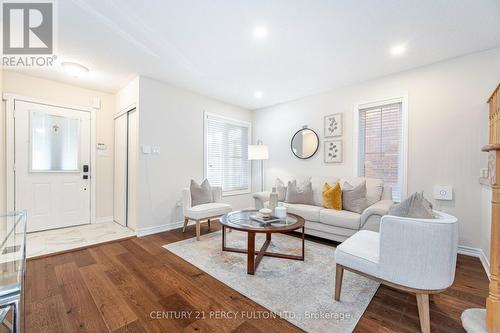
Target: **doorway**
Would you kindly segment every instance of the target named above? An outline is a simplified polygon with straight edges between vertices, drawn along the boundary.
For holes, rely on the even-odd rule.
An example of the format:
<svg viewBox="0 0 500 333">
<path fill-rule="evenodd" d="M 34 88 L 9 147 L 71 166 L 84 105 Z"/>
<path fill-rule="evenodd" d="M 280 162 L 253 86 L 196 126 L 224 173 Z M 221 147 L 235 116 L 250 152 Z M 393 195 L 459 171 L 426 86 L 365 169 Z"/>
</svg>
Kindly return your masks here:
<svg viewBox="0 0 500 333">
<path fill-rule="evenodd" d="M 136 149 L 138 143 L 137 134 L 138 115 L 136 109 L 134 108 L 129 111 L 123 112 L 114 117 L 114 145 L 115 147 L 114 156 L 114 221 L 117 223 L 135 230 L 135 195 L 137 162 Z"/>
<path fill-rule="evenodd" d="M 13 177 L 12 191 L 8 194 L 14 197 L 12 208 L 16 210 L 26 210 L 28 214 L 27 231 L 32 232 L 66 227 L 91 223 L 92 210 L 91 203 L 93 190 L 92 186 L 91 149 L 92 140 L 91 125 L 91 111 L 14 98 L 10 100 L 12 116 L 8 121 L 8 140 L 12 139 L 13 151 L 8 157 L 8 163 L 12 163 Z"/>
</svg>

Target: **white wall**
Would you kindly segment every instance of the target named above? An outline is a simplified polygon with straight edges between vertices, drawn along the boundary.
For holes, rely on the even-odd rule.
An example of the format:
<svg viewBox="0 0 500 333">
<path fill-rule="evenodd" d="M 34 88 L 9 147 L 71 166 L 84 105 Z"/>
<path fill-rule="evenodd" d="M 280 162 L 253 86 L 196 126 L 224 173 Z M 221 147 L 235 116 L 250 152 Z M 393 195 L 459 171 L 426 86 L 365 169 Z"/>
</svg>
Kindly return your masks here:
<svg viewBox="0 0 500 333">
<path fill-rule="evenodd" d="M 183 220 L 182 207 L 176 205 L 181 201 L 183 188 L 188 187 L 191 177 L 200 182 L 203 178 L 204 112 L 210 112 L 245 121 L 251 121 L 252 116 L 250 111 L 183 90 L 146 77 L 140 77 L 139 88 L 139 131 L 140 145 L 159 145 L 161 150 L 160 155 L 149 155 L 139 154 L 139 214 L 138 225 L 139 231 L 172 224 Z M 241 195 L 237 196 L 224 197 L 223 201 L 232 204 L 234 209 L 246 208 L 252 205 L 251 195 Z"/>
<path fill-rule="evenodd" d="M 3 112 L 5 104 L 2 99 L 2 104 L 1 108 L 2 110 L 2 114 L 0 114 L 0 212 L 6 212 L 6 169 L 6 160 L 5 151 L 6 143 L 5 116 L 5 112 Z M 0 65 L 0 97 L 3 93 L 3 69 Z"/>
<path fill-rule="evenodd" d="M 486 142 L 487 98 L 500 80 L 500 48 L 463 57 L 339 89 L 279 105 L 255 111 L 253 115 L 253 129 L 254 139 L 262 139 L 269 147 L 270 160 L 266 164 L 266 180 L 269 187 L 276 177 L 283 174 L 353 176 L 353 110 L 355 104 L 408 93 L 409 99 L 409 136 L 408 193 L 424 190 L 427 197 L 431 198 L 434 184 L 453 184 L 455 199 L 451 202 L 434 202 L 436 208 L 453 214 L 460 219 L 460 244 L 477 248 L 481 247 L 486 252 L 481 230 L 488 230 L 486 219 L 481 219 L 481 190 L 478 180 L 480 167 L 486 166 L 486 154 L 479 151 Z M 327 165 L 323 163 L 323 116 L 339 112 L 344 112 L 344 162 L 339 165 Z M 290 137 L 303 125 L 307 125 L 320 135 L 320 148 L 316 155 L 307 161 L 294 158 L 290 150 Z"/>
<path fill-rule="evenodd" d="M 100 97 L 101 101 L 101 109 L 96 111 L 96 143 L 104 143 L 108 146 L 107 156 L 96 155 L 96 169 L 94 175 L 96 179 L 96 218 L 110 218 L 113 214 L 113 129 L 114 131 L 112 114 L 113 115 L 115 108 L 115 97 L 111 94 L 82 88 L 54 81 L 39 78 L 9 71 L 3 71 L 3 92 L 36 98 L 58 103 L 90 107 L 93 97 Z M 5 174 L 4 170 L 5 160 L 5 140 L 0 143 L 0 159 L 2 166 L 0 169 L 1 174 L 0 183 L 0 188 L 5 192 Z M 5 115 L 5 109 L 3 106 L 2 121 L 4 121 Z M 5 135 L 5 131 L 2 126 L 2 141 Z M 3 198 L 2 203 L 6 200 Z"/>
</svg>

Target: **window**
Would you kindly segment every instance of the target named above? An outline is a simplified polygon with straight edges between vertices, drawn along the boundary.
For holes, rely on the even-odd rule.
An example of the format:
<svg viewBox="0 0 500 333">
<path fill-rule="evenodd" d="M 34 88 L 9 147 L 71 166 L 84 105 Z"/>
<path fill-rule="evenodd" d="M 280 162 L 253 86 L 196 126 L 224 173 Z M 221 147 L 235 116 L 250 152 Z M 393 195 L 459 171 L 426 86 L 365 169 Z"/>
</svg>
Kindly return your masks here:
<svg viewBox="0 0 500 333">
<path fill-rule="evenodd" d="M 212 186 L 221 186 L 224 195 L 228 195 L 246 193 L 250 193 L 250 163 L 248 159 L 248 147 L 250 139 L 250 124 L 207 113 L 205 117 L 205 176 L 209 181 Z"/>
<path fill-rule="evenodd" d="M 384 185 L 392 188 L 393 201 L 400 202 L 405 193 L 405 163 L 406 159 L 405 154 L 405 129 L 404 122 L 405 116 L 403 112 L 404 99 L 398 99 L 377 103 L 367 104 L 358 106 L 358 153 L 357 174 L 360 176 L 383 179 Z"/>
<path fill-rule="evenodd" d="M 31 154 L 31 172 L 68 171 L 79 171 L 79 156 L 80 120 L 67 117 L 53 115 L 40 112 L 31 112 L 30 126 L 31 128 L 31 138 L 30 142 Z"/>
</svg>

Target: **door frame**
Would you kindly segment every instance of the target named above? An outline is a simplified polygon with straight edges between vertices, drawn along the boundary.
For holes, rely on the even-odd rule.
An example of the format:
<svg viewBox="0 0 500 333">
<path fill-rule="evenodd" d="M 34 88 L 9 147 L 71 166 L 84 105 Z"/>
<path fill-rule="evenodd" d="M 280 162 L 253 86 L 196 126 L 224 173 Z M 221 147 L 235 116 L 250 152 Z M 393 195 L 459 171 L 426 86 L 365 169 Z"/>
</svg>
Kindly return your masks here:
<svg viewBox="0 0 500 333">
<path fill-rule="evenodd" d="M 15 101 L 20 101 L 62 108 L 71 109 L 77 111 L 89 112 L 91 120 L 90 125 L 91 130 L 90 137 L 90 189 L 91 193 L 90 204 L 91 208 L 90 215 L 90 223 L 96 223 L 96 179 L 95 175 L 96 157 L 96 153 L 95 149 L 96 143 L 96 117 L 95 115 L 96 109 L 92 107 L 86 107 L 49 101 L 42 99 L 8 93 L 4 93 L 2 98 L 5 102 L 6 120 L 6 182 L 7 210 L 11 211 L 15 210 L 15 137 L 14 133 L 15 125 L 14 117 L 15 111 Z"/>
</svg>

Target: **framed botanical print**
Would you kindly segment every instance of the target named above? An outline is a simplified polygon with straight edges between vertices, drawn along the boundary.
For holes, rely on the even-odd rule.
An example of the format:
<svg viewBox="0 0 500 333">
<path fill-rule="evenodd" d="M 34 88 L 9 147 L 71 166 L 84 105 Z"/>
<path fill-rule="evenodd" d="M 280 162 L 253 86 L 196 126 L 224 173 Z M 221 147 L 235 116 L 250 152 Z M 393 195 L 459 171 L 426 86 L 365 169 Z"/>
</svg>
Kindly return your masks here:
<svg viewBox="0 0 500 333">
<path fill-rule="evenodd" d="M 325 163 L 342 163 L 343 159 L 342 160 L 343 153 L 342 140 L 325 140 L 324 143 L 324 159 Z"/>
<path fill-rule="evenodd" d="M 334 114 L 328 115 L 324 117 L 324 137 L 326 138 L 337 137 L 342 136 L 343 132 L 343 114 L 341 113 L 338 113 Z"/>
</svg>

